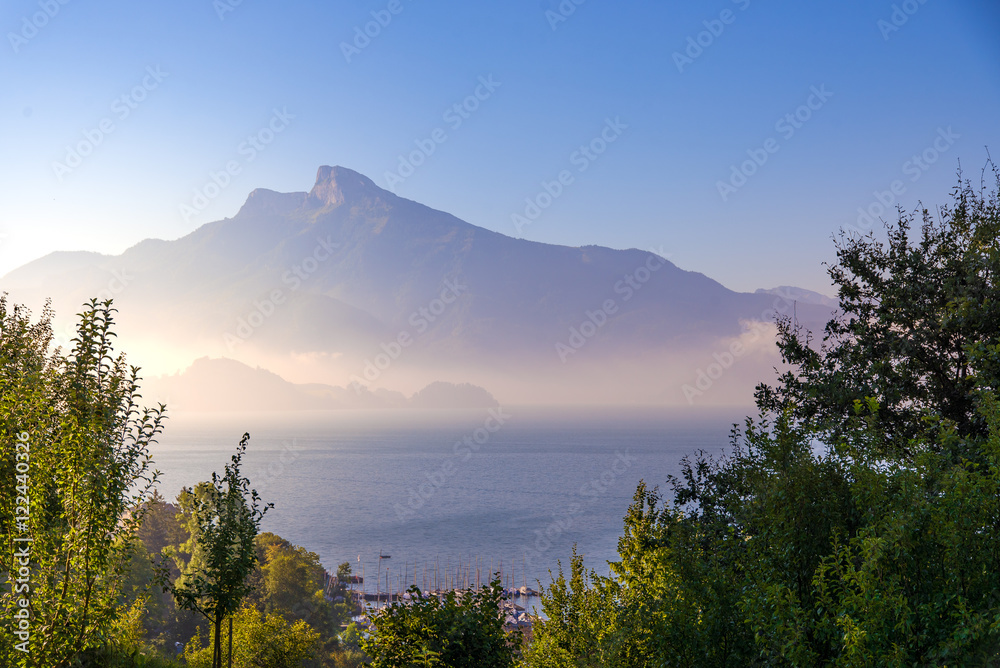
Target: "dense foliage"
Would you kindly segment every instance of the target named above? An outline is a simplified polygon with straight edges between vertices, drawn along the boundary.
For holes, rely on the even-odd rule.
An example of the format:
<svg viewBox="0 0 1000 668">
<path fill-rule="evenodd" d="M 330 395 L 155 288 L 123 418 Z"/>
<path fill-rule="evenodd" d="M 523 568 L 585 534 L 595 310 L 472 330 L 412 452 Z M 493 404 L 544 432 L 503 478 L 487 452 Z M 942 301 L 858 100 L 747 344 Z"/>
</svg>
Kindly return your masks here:
<svg viewBox="0 0 1000 668">
<path fill-rule="evenodd" d="M 364 651 L 371 657 L 371 668 L 396 668 L 404 666 L 438 666 L 453 668 L 506 668 L 514 666 L 514 644 L 518 641 L 505 632 L 500 607 L 502 588 L 498 577 L 488 586 L 477 591 L 449 592 L 444 596 L 424 596 L 416 585 L 410 588 L 411 603 L 388 605 L 372 618 L 372 634 L 361 642 Z"/>
<path fill-rule="evenodd" d="M 142 519 L 141 506 L 155 479 L 148 448 L 162 427 L 163 407 L 139 410 L 138 371 L 113 351 L 113 310 L 109 303 L 90 302 L 80 316 L 71 351 L 52 350 L 51 310 L 46 310 L 35 324 L 24 307 L 9 308 L 5 296 L 0 296 L 0 557 L 0 665 L 62 666 L 88 650 L 114 643 L 115 622 L 119 615 L 119 586 L 130 559 L 131 537 Z"/>
<path fill-rule="evenodd" d="M 997 190 L 974 189 L 969 182 L 956 186 L 952 203 L 937 210 L 938 220 L 926 208 L 920 212 L 920 230 L 913 230 L 917 215 L 903 215 L 887 229 L 887 242 L 879 241 L 873 232 L 865 236 L 843 236 L 837 244 L 838 261 L 828 271 L 839 290 L 839 314 L 827 324 L 821 346 L 813 346 L 813 337 L 788 318 L 779 321 L 781 353 L 792 369 L 783 374 L 777 387 L 761 385 L 757 391 L 758 406 L 774 413 L 791 406 L 797 418 L 807 421 L 812 428 L 843 436 L 857 401 L 872 398 L 878 402 L 877 428 L 883 437 L 880 444 L 890 456 L 909 455 L 909 439 L 922 434 L 931 442 L 934 434 L 926 432 L 925 417 L 935 415 L 952 423 L 959 436 L 985 437 L 985 418 L 977 410 L 977 387 L 997 388 L 1000 381 L 1000 360 L 995 352 L 1000 341 L 1000 300 L 997 293 L 997 278 L 1000 273 L 1000 201 Z M 953 452 L 956 462 L 965 453 Z"/>
<path fill-rule="evenodd" d="M 734 430 L 731 451 L 719 461 L 701 454 L 685 461 L 682 476 L 671 481 L 672 504 L 641 484 L 627 513 L 617 561 L 609 578 L 586 573 L 580 556 L 572 556 L 569 582 L 561 571 L 543 599 L 548 621 L 538 624 L 525 666 L 1000 666 L 1000 408 L 996 393 L 1000 376 L 1000 210 L 996 191 L 975 190 L 967 183 L 956 188 L 954 205 L 940 209 L 936 223 L 925 210 L 918 239 L 911 240 L 911 216 L 901 215 L 882 243 L 874 235 L 842 237 L 830 275 L 839 288 L 840 308 L 819 344 L 788 319 L 780 324 L 779 346 L 791 369 L 780 376 L 778 387 L 758 387 L 759 417 Z"/>
<path fill-rule="evenodd" d="M 253 607 L 244 607 L 234 614 L 232 644 L 233 648 L 232 663 L 233 668 L 298 668 L 312 664 L 320 643 L 320 635 L 303 621 L 289 622 L 277 613 L 263 615 Z M 201 647 L 200 638 L 196 636 L 186 647 L 184 655 L 188 666 L 195 668 L 212 668 L 213 647 Z M 227 650 L 225 655 L 228 666 L 229 655 Z"/>
<path fill-rule="evenodd" d="M 255 541 L 258 558 L 258 566 L 249 580 L 253 589 L 244 601 L 263 614 L 278 614 L 290 622 L 302 621 L 319 634 L 317 656 L 331 657 L 336 654 L 339 647 L 338 637 L 342 624 L 348 622 L 354 610 L 354 601 L 349 599 L 345 583 L 352 572 L 349 563 L 339 565 L 337 584 L 327 587 L 325 580 L 326 574 L 317 554 L 295 545 L 272 533 L 262 533 Z"/>
</svg>

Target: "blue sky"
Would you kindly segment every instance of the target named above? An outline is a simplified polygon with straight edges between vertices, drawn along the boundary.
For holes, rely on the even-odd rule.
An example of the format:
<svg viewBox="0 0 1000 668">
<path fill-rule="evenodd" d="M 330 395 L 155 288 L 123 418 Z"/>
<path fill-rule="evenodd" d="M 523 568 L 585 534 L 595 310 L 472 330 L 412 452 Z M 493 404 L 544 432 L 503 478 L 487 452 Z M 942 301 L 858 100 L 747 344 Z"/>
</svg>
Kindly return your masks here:
<svg viewBox="0 0 1000 668">
<path fill-rule="evenodd" d="M 858 207 L 877 209 L 877 193 L 909 207 L 946 203 L 960 159 L 969 177 L 978 178 L 989 148 L 1000 154 L 1000 10 L 994 2 L 934 0 L 768 3 L 752 0 L 682 3 L 553 0 L 471 2 L 415 0 L 332 1 L 186 0 L 156 3 L 67 0 L 7 0 L 0 8 L 0 102 L 0 274 L 56 249 L 118 253 L 146 237 L 177 238 L 207 222 L 234 215 L 251 189 L 308 190 L 320 164 L 339 164 L 363 172 L 381 186 L 495 231 L 554 244 L 654 248 L 685 269 L 698 270 L 739 291 L 787 283 L 830 292 L 822 261 L 833 258 L 832 233 L 858 221 Z"/>
</svg>

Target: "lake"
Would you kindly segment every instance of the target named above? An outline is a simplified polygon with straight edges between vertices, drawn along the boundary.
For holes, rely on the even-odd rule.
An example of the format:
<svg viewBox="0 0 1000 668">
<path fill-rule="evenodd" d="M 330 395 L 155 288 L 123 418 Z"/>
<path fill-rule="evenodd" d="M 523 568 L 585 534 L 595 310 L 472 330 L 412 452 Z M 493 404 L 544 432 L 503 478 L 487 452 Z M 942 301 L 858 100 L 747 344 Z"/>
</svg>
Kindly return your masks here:
<svg viewBox="0 0 1000 668">
<path fill-rule="evenodd" d="M 575 543 L 587 566 L 606 575 L 608 560 L 615 560 L 622 521 L 639 481 L 666 489 L 667 476 L 678 473 L 681 458 L 700 449 L 720 454 L 728 445 L 732 423 L 741 421 L 752 409 L 548 409 L 515 407 L 472 411 L 343 411 L 270 414 L 173 414 L 153 451 L 156 466 L 162 473 L 158 488 L 171 501 L 180 490 L 223 470 L 245 430 L 252 436 L 242 470 L 265 500 L 274 503 L 261 527 L 317 554 L 330 573 L 347 560 L 366 580 L 366 589 L 399 590 L 415 579 L 424 587 L 471 581 L 502 568 L 506 586 L 547 586 L 559 559 L 566 568 Z"/>
</svg>

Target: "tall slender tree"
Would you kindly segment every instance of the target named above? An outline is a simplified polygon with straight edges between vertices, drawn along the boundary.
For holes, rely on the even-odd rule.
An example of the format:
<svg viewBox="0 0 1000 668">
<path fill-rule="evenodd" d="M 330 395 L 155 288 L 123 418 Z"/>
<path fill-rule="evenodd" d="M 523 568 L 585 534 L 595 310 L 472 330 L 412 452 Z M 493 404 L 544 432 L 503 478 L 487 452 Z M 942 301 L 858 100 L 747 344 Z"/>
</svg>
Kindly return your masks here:
<svg viewBox="0 0 1000 668">
<path fill-rule="evenodd" d="M 180 562 L 181 576 L 172 583 L 167 579 L 165 570 L 160 572 L 164 590 L 173 593 L 178 606 L 201 614 L 211 623 L 213 635 L 213 668 L 222 668 L 222 624 L 227 615 L 235 613 L 252 586 L 249 578 L 258 560 L 254 542 L 263 516 L 274 504 L 263 504 L 256 490 L 250 488 L 250 480 L 241 474 L 241 465 L 250 437 L 245 432 L 222 477 L 213 472 L 211 481 L 201 483 L 192 490 L 185 489 L 178 499 L 191 537 L 184 549 L 190 556 L 186 563 Z"/>
</svg>

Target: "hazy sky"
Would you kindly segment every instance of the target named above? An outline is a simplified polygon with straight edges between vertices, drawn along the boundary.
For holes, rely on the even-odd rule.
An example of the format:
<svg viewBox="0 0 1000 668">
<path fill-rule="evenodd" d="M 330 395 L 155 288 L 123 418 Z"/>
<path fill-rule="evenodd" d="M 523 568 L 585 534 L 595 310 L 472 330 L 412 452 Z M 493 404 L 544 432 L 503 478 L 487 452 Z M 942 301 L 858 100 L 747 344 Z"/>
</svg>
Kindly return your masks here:
<svg viewBox="0 0 1000 668">
<path fill-rule="evenodd" d="M 877 206 L 876 193 L 911 206 L 946 202 L 960 158 L 969 177 L 978 178 L 989 148 L 1000 159 L 1000 11 L 996 2 L 938 0 L 805 2 L 748 0 L 678 3 L 593 0 L 478 2 L 407 0 L 338 1 L 184 0 L 161 1 L 6 0 L 1 4 L 0 193 L 0 274 L 56 249 L 118 253 L 146 237 L 177 238 L 205 223 L 235 214 L 251 189 L 309 190 L 319 164 L 350 166 L 398 193 L 495 231 L 549 243 L 654 248 L 683 268 L 698 270 L 739 291 L 788 283 L 825 291 L 828 284 L 821 262 L 833 256 L 831 233 L 858 220 L 858 208 Z"/>
</svg>

